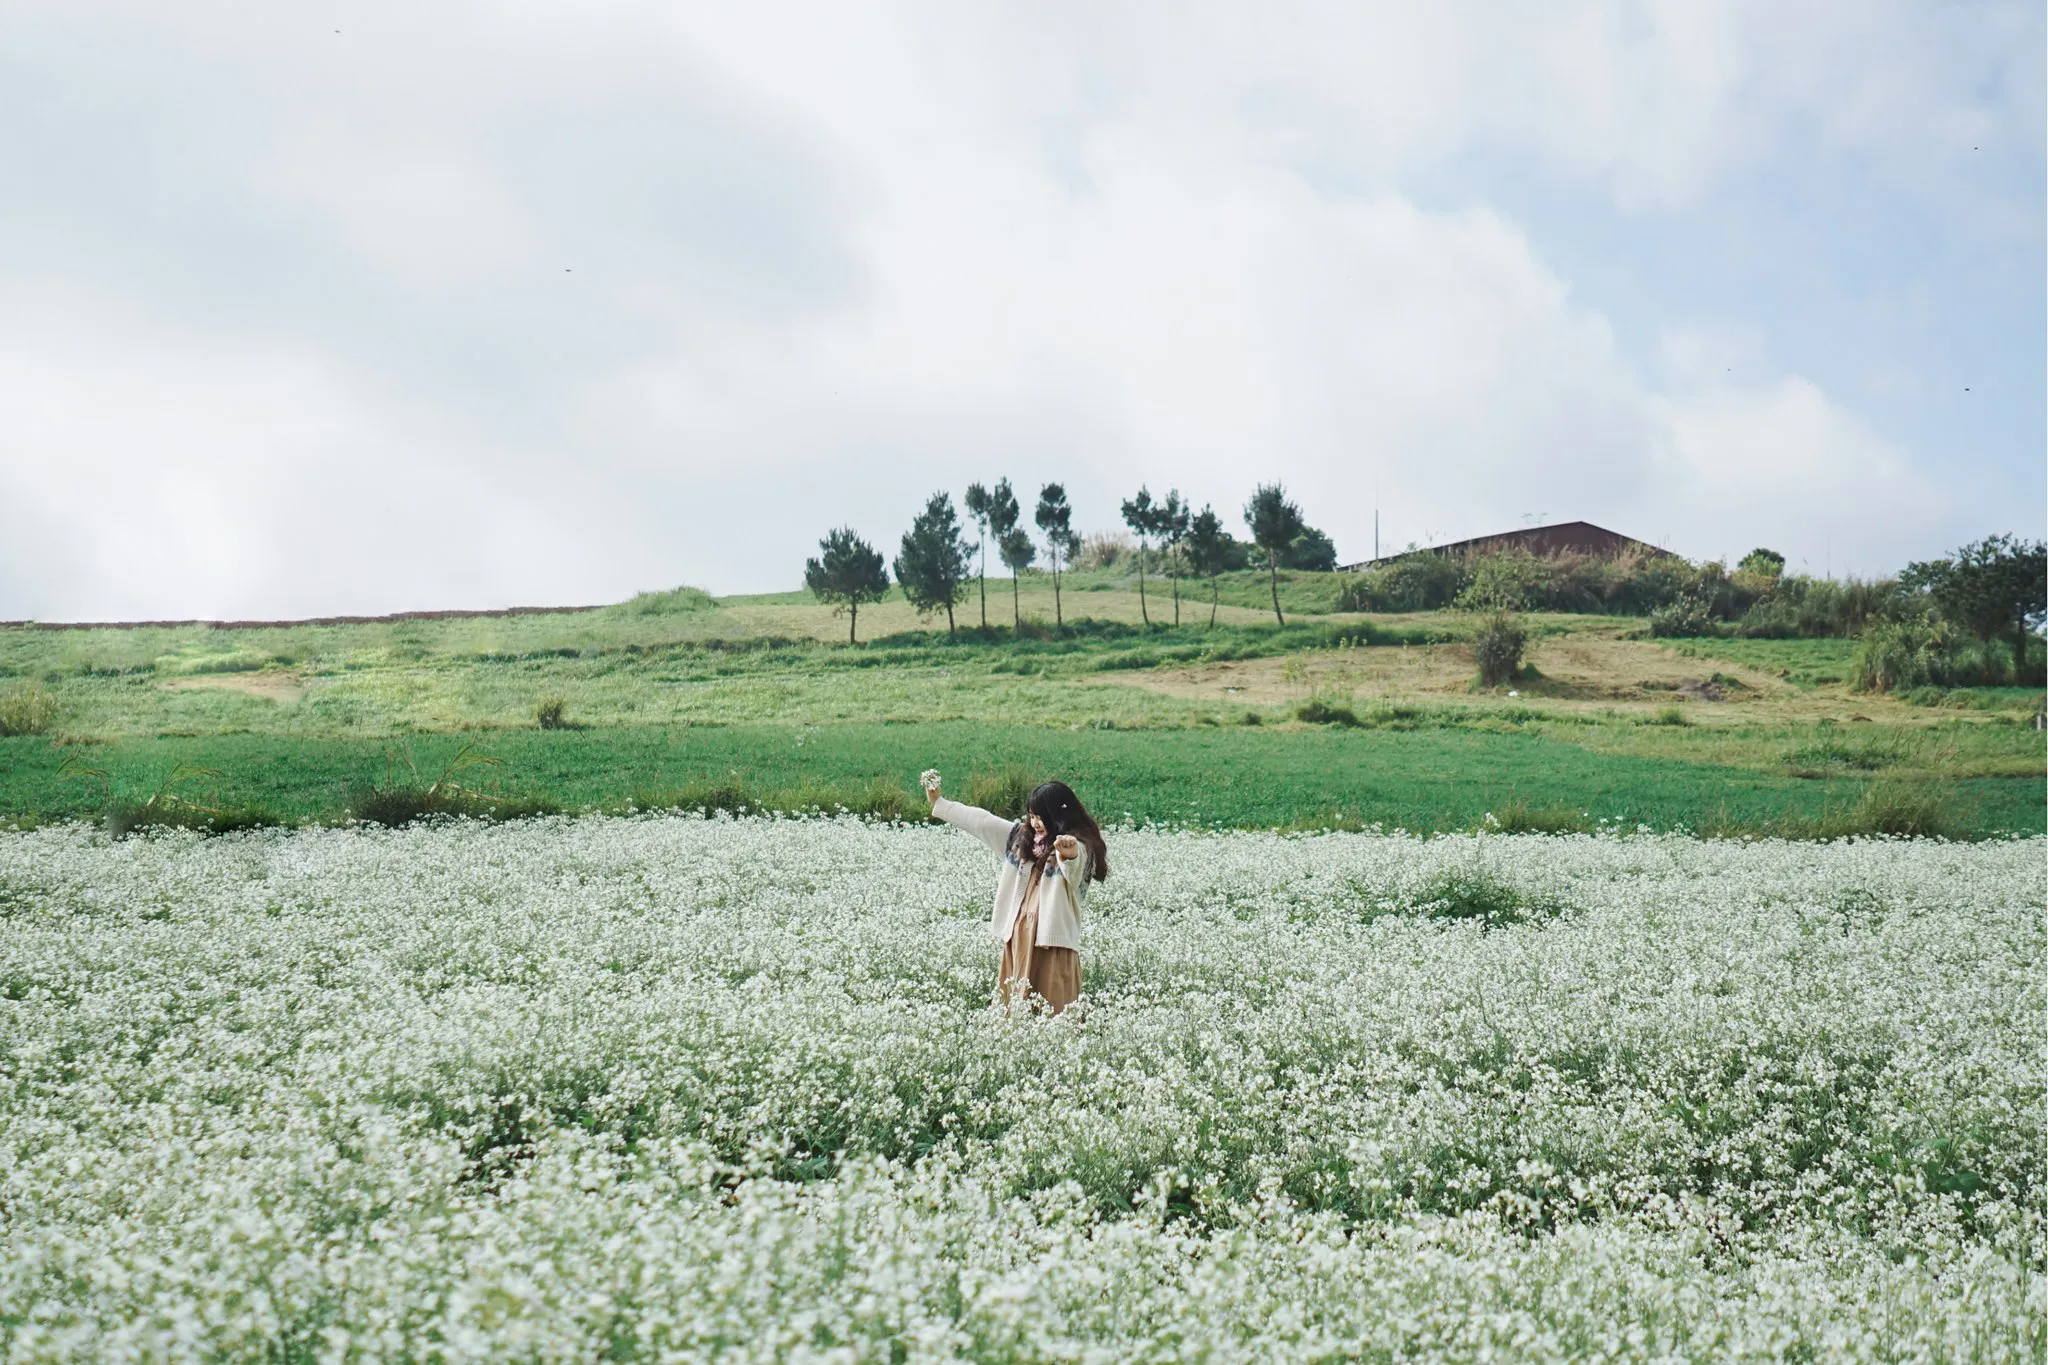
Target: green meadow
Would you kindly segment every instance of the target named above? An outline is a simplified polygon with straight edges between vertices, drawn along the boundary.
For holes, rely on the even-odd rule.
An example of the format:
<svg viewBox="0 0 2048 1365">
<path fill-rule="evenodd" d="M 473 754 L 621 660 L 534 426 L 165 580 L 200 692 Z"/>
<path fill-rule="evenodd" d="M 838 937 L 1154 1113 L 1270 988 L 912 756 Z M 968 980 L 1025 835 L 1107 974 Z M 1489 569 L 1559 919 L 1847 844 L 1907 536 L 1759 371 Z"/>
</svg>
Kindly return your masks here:
<svg viewBox="0 0 2048 1365">
<path fill-rule="evenodd" d="M 141 809 L 198 822 L 345 820 L 376 792 L 444 786 L 473 814 L 670 806 L 916 814 L 915 773 L 930 765 L 995 794 L 1029 778 L 1062 775 L 1111 820 L 1209 827 L 1590 828 L 1613 824 L 1732 833 L 2039 832 L 2044 828 L 2040 694 L 2026 689 L 1975 689 L 1907 700 L 1848 691 L 1849 641 L 1649 640 L 1631 617 L 1531 616 L 1530 665 L 1512 687 L 1478 691 L 1468 645 L 1472 619 L 1454 612 L 1393 616 L 1331 613 L 1336 575 L 1288 574 L 1283 628 L 1255 604 L 1265 580 L 1241 574 L 1218 584 L 1214 626 L 1205 585 L 1184 584 L 1178 628 L 1170 596 L 1109 574 L 1069 575 L 1056 605 L 1048 579 L 990 582 L 987 629 L 971 593 L 956 634 L 891 599 L 862 610 L 860 645 L 846 644 L 847 620 L 797 594 L 718 599 L 684 589 L 579 612 L 258 627 L 0 628 L 0 696 L 40 696 L 46 723 L 0 741 L 0 814 L 23 822 Z"/>
</svg>

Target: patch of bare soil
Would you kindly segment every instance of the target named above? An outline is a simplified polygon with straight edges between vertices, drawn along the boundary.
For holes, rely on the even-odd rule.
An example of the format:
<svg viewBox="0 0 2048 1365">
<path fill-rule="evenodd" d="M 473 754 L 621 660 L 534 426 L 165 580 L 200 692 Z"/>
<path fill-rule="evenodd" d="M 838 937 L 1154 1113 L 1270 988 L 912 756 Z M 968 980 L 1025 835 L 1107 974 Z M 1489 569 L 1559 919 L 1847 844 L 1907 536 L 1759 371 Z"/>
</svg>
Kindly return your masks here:
<svg viewBox="0 0 2048 1365">
<path fill-rule="evenodd" d="M 167 691 L 214 690 L 237 692 L 275 702 L 295 702 L 303 696 L 306 689 L 304 679 L 297 674 L 281 671 L 263 671 L 247 673 L 205 674 L 171 680 L 162 685 Z"/>
</svg>

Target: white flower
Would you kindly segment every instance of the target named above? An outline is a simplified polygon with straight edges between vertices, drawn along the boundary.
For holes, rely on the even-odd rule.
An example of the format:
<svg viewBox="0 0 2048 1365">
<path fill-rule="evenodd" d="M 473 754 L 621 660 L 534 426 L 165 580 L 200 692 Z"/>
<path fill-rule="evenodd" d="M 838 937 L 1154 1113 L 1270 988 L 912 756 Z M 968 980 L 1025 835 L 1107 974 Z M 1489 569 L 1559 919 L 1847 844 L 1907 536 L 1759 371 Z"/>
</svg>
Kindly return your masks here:
<svg viewBox="0 0 2048 1365">
<path fill-rule="evenodd" d="M 112 841 L 78 826 L 0 838 L 0 1350 L 10 1359 L 265 1357 L 295 1349 L 368 1358 L 871 1358 L 1537 1358 L 1836 1359 L 2038 1355 L 2044 1220 L 2032 1143 L 2042 1124 L 2044 840 L 1718 843 L 1624 831 L 1570 837 L 1114 833 L 1116 876 L 1090 894 L 1081 1006 L 1054 1020 L 988 1008 L 987 858 L 948 829 L 854 821 L 655 817 Z"/>
</svg>

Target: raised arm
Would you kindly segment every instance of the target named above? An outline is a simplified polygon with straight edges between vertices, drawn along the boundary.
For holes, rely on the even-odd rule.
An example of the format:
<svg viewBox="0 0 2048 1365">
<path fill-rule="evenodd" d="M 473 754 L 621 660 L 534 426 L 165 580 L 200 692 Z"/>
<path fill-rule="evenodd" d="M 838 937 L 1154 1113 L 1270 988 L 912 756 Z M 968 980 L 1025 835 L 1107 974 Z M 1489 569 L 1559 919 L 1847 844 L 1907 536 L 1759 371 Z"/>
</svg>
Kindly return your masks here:
<svg viewBox="0 0 2048 1365">
<path fill-rule="evenodd" d="M 1003 855 L 1015 823 L 989 811 L 941 797 L 933 803 L 932 814 L 937 818 L 978 838 L 996 854 Z"/>
<path fill-rule="evenodd" d="M 1014 823 L 983 809 L 943 798 L 940 794 L 940 776 L 935 770 L 926 770 L 921 779 L 934 817 L 974 835 L 999 856 L 1005 852 Z"/>
</svg>

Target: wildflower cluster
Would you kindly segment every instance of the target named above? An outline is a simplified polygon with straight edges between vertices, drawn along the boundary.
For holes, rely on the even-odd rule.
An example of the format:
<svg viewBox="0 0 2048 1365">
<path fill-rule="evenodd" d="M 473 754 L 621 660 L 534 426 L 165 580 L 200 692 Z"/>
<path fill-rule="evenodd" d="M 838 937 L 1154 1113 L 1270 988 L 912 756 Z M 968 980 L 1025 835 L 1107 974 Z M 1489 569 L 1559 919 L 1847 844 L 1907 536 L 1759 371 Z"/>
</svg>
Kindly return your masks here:
<svg viewBox="0 0 2048 1365">
<path fill-rule="evenodd" d="M 120 838 L 76 826 L 0 837 L 0 1353 L 10 1360 L 383 1359 L 2038 1359 L 2043 1351 L 2043 842 L 1718 843 L 1657 836 L 1416 838 L 1124 832 L 1116 877 L 1089 898 L 1082 1003 L 1058 1018 L 993 1008 L 985 854 L 950 830 L 856 821 L 664 817 Z"/>
</svg>

